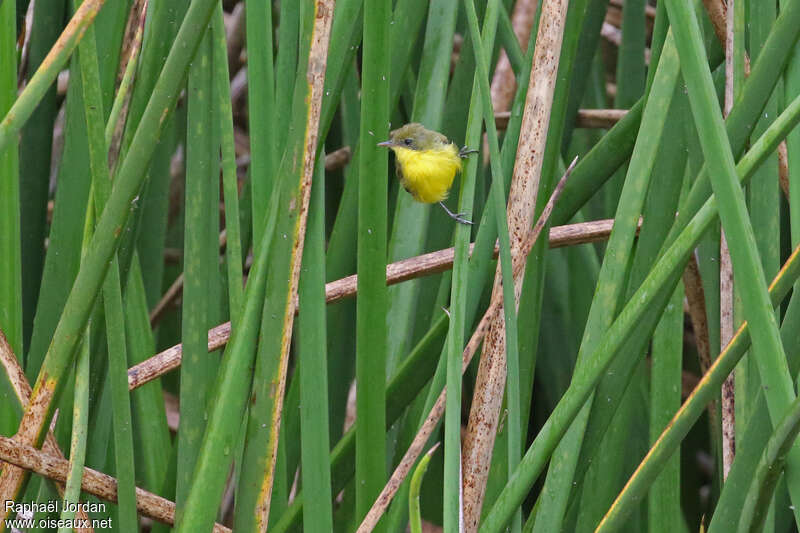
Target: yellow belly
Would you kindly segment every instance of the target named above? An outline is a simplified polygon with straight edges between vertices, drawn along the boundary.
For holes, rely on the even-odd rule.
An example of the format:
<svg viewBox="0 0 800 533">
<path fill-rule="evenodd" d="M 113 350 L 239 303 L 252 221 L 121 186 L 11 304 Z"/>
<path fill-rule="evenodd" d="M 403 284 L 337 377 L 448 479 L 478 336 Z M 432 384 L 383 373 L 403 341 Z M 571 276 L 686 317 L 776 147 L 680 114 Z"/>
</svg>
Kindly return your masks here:
<svg viewBox="0 0 800 533">
<path fill-rule="evenodd" d="M 425 203 L 434 203 L 445 199 L 452 185 L 456 173 L 461 170 L 461 160 L 454 144 L 449 144 L 439 149 L 422 151 L 409 149 L 401 147 L 393 147 L 396 157 L 397 173 L 402 185 L 417 201 Z"/>
</svg>

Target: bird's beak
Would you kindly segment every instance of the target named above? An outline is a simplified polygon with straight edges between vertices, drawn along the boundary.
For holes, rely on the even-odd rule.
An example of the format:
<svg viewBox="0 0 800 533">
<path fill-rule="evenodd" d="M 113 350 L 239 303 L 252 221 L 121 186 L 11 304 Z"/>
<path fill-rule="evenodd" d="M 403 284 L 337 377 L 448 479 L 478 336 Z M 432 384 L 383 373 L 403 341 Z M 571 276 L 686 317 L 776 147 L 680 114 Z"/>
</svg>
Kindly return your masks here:
<svg viewBox="0 0 800 533">
<path fill-rule="evenodd" d="M 389 147 L 393 146 L 393 142 L 390 140 L 382 142 L 378 143 L 377 142 L 377 146 Z"/>
</svg>

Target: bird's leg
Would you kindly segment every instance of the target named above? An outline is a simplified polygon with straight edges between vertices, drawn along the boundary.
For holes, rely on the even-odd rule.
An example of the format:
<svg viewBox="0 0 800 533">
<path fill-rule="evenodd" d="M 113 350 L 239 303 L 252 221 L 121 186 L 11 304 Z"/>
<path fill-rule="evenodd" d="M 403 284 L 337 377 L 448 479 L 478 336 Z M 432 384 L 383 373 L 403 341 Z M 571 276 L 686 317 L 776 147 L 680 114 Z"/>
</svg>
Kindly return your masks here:
<svg viewBox="0 0 800 533">
<path fill-rule="evenodd" d="M 458 155 L 459 157 L 464 158 L 468 157 L 470 154 L 474 153 L 478 153 L 478 150 L 470 149 L 469 147 L 465 146 L 459 150 Z"/>
<path fill-rule="evenodd" d="M 472 226 L 473 222 L 463 217 L 466 215 L 463 213 L 459 213 L 457 214 L 450 211 L 442 201 L 439 202 L 439 204 L 444 210 L 448 215 L 456 221 L 460 223 Z"/>
</svg>

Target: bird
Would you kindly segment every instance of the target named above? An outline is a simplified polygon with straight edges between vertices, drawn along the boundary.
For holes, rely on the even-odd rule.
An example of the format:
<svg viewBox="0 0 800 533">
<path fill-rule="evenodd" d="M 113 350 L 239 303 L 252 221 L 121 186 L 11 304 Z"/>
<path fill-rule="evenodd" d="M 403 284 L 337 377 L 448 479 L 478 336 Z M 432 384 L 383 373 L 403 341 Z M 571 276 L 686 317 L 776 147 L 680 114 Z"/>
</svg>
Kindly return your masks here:
<svg viewBox="0 0 800 533">
<path fill-rule="evenodd" d="M 389 140 L 377 144 L 389 148 L 395 153 L 396 174 L 402 186 L 418 202 L 431 204 L 438 203 L 450 217 L 462 224 L 472 224 L 463 213 L 454 213 L 447 208 L 443 202 L 447 197 L 456 174 L 462 170 L 462 159 L 477 151 L 464 147 L 460 149 L 443 134 L 427 129 L 421 123 L 409 123 L 391 132 Z"/>
</svg>

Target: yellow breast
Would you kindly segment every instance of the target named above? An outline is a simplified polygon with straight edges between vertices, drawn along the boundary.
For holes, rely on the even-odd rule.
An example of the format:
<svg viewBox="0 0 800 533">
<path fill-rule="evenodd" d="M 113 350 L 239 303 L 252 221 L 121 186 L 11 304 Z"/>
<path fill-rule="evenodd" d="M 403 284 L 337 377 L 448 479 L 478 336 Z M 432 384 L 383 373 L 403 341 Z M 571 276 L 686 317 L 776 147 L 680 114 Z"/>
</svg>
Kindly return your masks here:
<svg viewBox="0 0 800 533">
<path fill-rule="evenodd" d="M 425 203 L 434 203 L 445 199 L 457 172 L 461 170 L 461 160 L 454 144 L 447 144 L 435 149 L 421 150 L 414 150 L 397 146 L 392 148 L 396 155 L 397 174 L 406 190 L 418 201 Z"/>
</svg>

